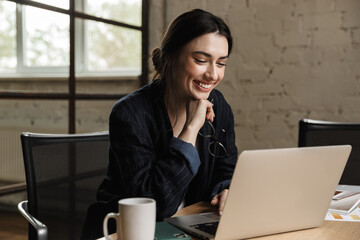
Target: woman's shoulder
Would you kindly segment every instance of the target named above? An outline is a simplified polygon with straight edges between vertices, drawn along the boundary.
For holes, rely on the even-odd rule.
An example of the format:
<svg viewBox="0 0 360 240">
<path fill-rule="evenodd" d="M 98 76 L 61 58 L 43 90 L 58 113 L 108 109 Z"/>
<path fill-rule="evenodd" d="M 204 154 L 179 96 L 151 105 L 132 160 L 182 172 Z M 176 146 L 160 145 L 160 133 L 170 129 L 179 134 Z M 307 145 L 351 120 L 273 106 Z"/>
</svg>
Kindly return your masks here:
<svg viewBox="0 0 360 240">
<path fill-rule="evenodd" d="M 213 96 L 222 97 L 223 99 L 223 95 L 220 90 L 217 89 L 213 89 L 210 94 L 210 97 L 215 97 Z"/>
<path fill-rule="evenodd" d="M 160 87 L 158 83 L 154 81 L 125 96 L 119 100 L 115 103 L 112 109 L 112 112 L 117 111 L 121 111 L 128 110 L 141 112 L 145 109 L 147 109 L 153 107 L 153 102 L 157 100 L 160 96 L 161 95 L 161 91 Z"/>
<path fill-rule="evenodd" d="M 149 136 L 148 131 L 155 132 L 157 130 L 159 123 L 163 117 L 162 113 L 162 109 L 161 102 L 157 99 L 162 99 L 160 91 L 157 86 L 156 87 L 153 82 L 149 84 L 124 97 L 115 103 L 111 111 L 109 118 L 109 131 L 112 136 L 118 131 L 122 131 L 126 133 L 135 133 L 139 136 Z"/>
<path fill-rule="evenodd" d="M 216 118 L 219 120 L 225 120 L 223 119 L 231 120 L 228 118 L 233 116 L 232 109 L 230 105 L 226 100 L 224 96 L 219 90 L 215 89 L 211 92 L 211 93 L 209 97 L 209 101 L 213 101 L 211 102 L 215 105 L 213 107 L 215 114 Z"/>
<path fill-rule="evenodd" d="M 228 105 L 228 104 L 223 94 L 217 89 L 213 89 L 209 96 L 209 101 L 210 101 L 216 105 Z"/>
</svg>

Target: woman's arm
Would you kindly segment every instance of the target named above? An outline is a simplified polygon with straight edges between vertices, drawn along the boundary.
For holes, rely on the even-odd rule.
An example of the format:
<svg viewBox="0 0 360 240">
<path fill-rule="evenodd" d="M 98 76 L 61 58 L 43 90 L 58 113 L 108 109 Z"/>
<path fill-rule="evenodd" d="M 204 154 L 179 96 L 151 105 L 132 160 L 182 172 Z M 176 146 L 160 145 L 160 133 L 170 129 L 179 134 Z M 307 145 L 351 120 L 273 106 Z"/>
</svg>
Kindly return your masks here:
<svg viewBox="0 0 360 240">
<path fill-rule="evenodd" d="M 200 160 L 197 152 L 193 145 L 176 138 L 172 138 L 168 146 L 164 146 L 160 153 L 156 147 L 154 139 L 157 139 L 153 130 L 149 121 L 154 121 L 135 114 L 126 108 L 118 108 L 110 114 L 110 157 L 108 175 L 112 187 L 111 192 L 120 198 L 140 196 L 154 198 L 157 202 L 157 218 L 169 217 L 175 213 L 182 200 L 188 185 L 197 171 L 200 164 Z"/>
<path fill-rule="evenodd" d="M 217 107 L 217 111 L 219 118 L 217 119 L 219 122 L 217 128 L 222 128 L 217 131 L 218 136 L 218 140 L 224 145 L 227 151 L 228 156 L 224 158 L 217 158 L 214 168 L 213 188 L 211 197 L 213 205 L 219 205 L 219 211 L 221 211 L 227 196 L 228 189 L 230 184 L 236 163 L 238 156 L 238 152 L 235 143 L 234 118 L 231 108 L 226 102 L 221 93 L 216 100 L 219 104 Z"/>
</svg>

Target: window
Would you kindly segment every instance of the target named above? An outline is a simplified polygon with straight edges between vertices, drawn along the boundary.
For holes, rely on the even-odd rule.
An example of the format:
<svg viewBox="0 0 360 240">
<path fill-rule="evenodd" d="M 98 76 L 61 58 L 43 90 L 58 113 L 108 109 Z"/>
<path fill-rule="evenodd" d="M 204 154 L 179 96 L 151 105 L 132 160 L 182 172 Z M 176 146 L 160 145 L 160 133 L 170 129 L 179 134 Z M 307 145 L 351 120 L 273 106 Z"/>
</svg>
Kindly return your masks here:
<svg viewBox="0 0 360 240">
<path fill-rule="evenodd" d="M 65 76 L 69 75 L 70 57 L 70 20 L 74 16 L 75 52 L 75 72 L 78 77 L 91 76 L 140 76 L 142 72 L 143 43 L 146 39 L 144 35 L 146 26 L 142 26 L 143 18 L 145 10 L 141 0 L 84 0 L 74 1 L 74 14 L 70 8 L 70 1 L 60 0 L 16 1 L 0 1 L 0 19 L 2 23 L 0 27 L 0 50 L 5 53 L 0 56 L 0 77 L 6 75 L 19 77 L 28 76 Z"/>
<path fill-rule="evenodd" d="M 86 122 L 79 119 L 84 111 L 81 106 L 91 107 L 90 103 L 107 101 L 108 108 L 113 102 L 134 89 L 128 85 L 138 87 L 148 82 L 148 68 L 147 64 L 148 42 L 148 0 L 35 0 L 1 0 L 0 5 L 0 72 L 0 99 L 13 100 L 29 100 L 68 101 L 68 133 L 76 133 L 76 125 Z M 79 110 L 80 115 L 76 117 L 76 109 Z M 87 129 L 81 125 L 78 129 Z M 75 104 L 79 100 L 83 104 Z"/>
<path fill-rule="evenodd" d="M 107 130 L 108 116 L 113 103 L 123 96 L 148 82 L 148 25 L 148 0 L 142 0 L 29 0 L 0 0 L 0 163 L 0 176 L 9 183 L 14 182 L 25 181 L 19 134 L 25 131 L 47 133 L 76 133 Z"/>
<path fill-rule="evenodd" d="M 16 61 L 16 5 L 10 2 L 2 1 L 0 3 L 0 22 L 3 24 L 0 24 L 0 49 L 1 53 L 0 60 L 0 70 L 2 73 L 7 72 L 12 72 L 16 67 L 17 62 Z"/>
</svg>

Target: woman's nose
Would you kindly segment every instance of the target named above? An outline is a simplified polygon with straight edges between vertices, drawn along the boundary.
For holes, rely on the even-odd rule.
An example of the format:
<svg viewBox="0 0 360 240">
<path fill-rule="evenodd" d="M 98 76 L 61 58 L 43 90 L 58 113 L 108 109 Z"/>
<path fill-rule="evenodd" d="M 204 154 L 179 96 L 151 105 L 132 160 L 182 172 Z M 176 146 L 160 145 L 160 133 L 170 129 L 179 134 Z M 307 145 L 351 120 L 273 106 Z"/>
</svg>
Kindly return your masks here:
<svg viewBox="0 0 360 240">
<path fill-rule="evenodd" d="M 217 66 L 210 65 L 205 73 L 205 75 L 206 79 L 216 81 L 218 78 L 218 73 L 216 67 Z"/>
</svg>

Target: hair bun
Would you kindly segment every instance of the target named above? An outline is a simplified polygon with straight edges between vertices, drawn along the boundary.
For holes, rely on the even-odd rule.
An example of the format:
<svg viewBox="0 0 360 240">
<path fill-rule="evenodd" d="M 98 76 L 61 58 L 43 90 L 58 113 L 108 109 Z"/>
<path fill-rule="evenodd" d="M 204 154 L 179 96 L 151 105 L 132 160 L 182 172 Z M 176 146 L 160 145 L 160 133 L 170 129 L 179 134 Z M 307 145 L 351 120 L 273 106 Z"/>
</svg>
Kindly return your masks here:
<svg viewBox="0 0 360 240">
<path fill-rule="evenodd" d="M 155 48 L 152 52 L 152 59 L 153 65 L 156 71 L 159 73 L 161 72 L 161 52 L 160 48 L 156 47 L 158 48 Z"/>
</svg>

